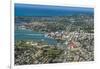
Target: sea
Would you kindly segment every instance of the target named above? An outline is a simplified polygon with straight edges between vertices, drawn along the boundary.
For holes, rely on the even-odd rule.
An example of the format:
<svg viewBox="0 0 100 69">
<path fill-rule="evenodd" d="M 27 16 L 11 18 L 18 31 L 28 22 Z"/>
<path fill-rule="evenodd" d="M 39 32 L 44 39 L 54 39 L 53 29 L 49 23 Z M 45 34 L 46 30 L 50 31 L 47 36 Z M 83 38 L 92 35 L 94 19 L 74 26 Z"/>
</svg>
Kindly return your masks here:
<svg viewBox="0 0 100 69">
<path fill-rule="evenodd" d="M 94 14 L 94 8 L 84 7 L 76 7 L 62 6 L 57 6 L 43 5 L 29 4 L 21 4 L 15 3 L 15 9 L 14 7 L 15 11 L 15 16 L 63 16 L 70 15 L 74 14 L 72 15 L 77 14 L 85 14 L 89 15 Z"/>
</svg>

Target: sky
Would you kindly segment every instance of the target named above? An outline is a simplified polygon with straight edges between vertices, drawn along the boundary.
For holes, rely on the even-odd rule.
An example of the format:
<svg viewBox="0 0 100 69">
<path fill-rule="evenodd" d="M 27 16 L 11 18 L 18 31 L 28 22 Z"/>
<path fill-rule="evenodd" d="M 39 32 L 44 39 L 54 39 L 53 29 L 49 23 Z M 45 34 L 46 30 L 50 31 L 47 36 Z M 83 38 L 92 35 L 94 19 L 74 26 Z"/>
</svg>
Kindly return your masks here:
<svg viewBox="0 0 100 69">
<path fill-rule="evenodd" d="M 62 6 L 73 6 L 80 7 L 78 6 L 83 7 L 90 7 L 94 8 L 95 6 L 95 0 L 14 0 L 14 3 L 19 3 L 32 4 L 36 4 L 49 5 L 55 5 L 59 6 L 57 5 Z"/>
</svg>

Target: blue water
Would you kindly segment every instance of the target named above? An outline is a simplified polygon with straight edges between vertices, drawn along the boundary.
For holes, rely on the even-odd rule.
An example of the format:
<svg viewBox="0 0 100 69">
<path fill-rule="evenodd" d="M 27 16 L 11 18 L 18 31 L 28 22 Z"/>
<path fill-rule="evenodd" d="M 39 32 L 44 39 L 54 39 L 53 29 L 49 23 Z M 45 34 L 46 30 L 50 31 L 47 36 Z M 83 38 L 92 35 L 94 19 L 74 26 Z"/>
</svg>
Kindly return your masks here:
<svg viewBox="0 0 100 69">
<path fill-rule="evenodd" d="M 94 9 L 92 8 L 78 7 L 71 7 L 59 6 L 55 6 L 43 5 L 39 5 L 25 4 L 15 4 L 15 16 L 63 16 L 75 14 L 85 14 L 89 15 L 94 14 Z"/>
<path fill-rule="evenodd" d="M 56 40 L 46 37 L 45 38 L 45 34 L 36 32 L 34 32 L 27 30 L 16 30 L 15 33 L 15 40 L 32 40 L 39 41 L 43 41 L 49 44 L 56 44 L 58 42 Z"/>
</svg>

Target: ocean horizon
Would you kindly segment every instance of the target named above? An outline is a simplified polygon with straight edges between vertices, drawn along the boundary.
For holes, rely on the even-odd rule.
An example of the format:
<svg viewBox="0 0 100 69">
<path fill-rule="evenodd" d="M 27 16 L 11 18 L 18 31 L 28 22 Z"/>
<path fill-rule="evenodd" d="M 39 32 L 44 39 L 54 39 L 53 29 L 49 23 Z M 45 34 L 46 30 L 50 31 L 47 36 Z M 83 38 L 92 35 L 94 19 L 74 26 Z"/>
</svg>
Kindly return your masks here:
<svg viewBox="0 0 100 69">
<path fill-rule="evenodd" d="M 93 15 L 94 13 L 94 8 L 80 7 L 76 7 L 62 6 L 56 6 L 46 5 L 42 5 L 28 4 L 22 4 L 16 3 L 14 8 L 15 10 L 15 16 L 61 16 L 74 15 L 80 14 Z"/>
</svg>

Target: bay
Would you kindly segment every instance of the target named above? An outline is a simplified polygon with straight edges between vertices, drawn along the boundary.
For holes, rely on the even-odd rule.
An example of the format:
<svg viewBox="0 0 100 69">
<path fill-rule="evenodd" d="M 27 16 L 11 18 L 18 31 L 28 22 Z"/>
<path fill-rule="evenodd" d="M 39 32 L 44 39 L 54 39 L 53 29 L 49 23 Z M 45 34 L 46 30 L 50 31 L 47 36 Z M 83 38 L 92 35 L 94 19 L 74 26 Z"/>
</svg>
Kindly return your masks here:
<svg viewBox="0 0 100 69">
<path fill-rule="evenodd" d="M 15 40 L 30 40 L 39 41 L 43 41 L 51 45 L 53 44 L 54 45 L 58 42 L 56 40 L 51 38 L 45 37 L 45 34 L 37 32 L 35 32 L 27 30 L 15 30 Z"/>
</svg>

